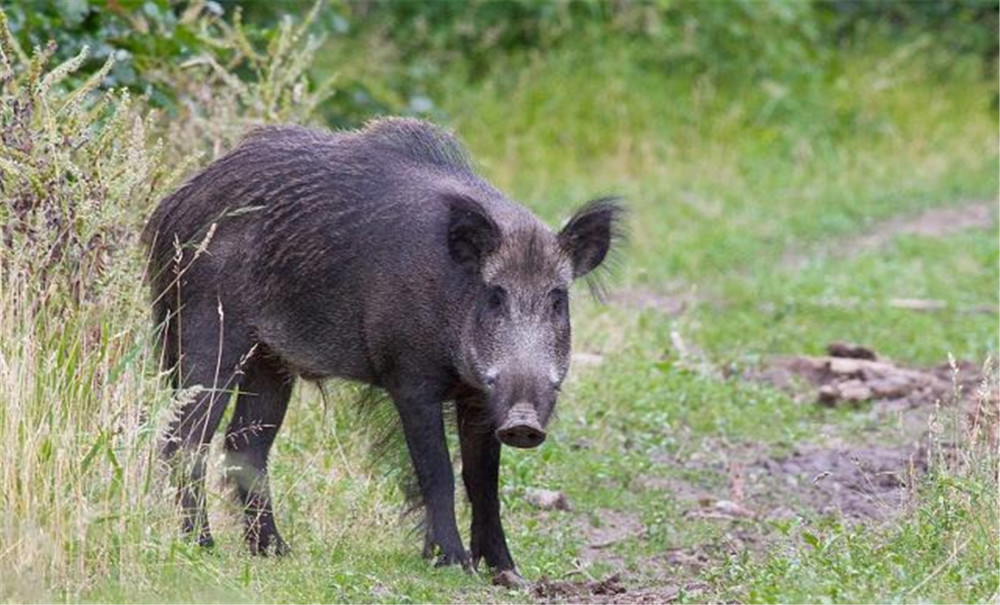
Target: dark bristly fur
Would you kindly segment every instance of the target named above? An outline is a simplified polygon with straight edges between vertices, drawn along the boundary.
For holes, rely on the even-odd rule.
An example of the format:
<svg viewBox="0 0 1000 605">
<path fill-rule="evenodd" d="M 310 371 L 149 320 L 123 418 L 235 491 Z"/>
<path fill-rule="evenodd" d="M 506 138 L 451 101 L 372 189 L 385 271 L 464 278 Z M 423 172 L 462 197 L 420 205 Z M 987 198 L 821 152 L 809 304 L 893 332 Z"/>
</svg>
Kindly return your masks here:
<svg viewBox="0 0 1000 605">
<path fill-rule="evenodd" d="M 337 377 L 369 385 L 388 394 L 409 453 L 425 514 L 425 553 L 444 563 L 474 564 L 484 558 L 492 568 L 514 569 L 500 521 L 497 484 L 500 444 L 531 448 L 541 443 L 569 362 L 570 330 L 567 288 L 602 264 L 620 234 L 621 205 L 612 197 L 586 204 L 558 234 L 476 175 L 464 150 L 448 133 L 422 121 L 386 118 L 353 132 L 332 133 L 298 127 L 269 127 L 252 131 L 240 144 L 162 201 L 142 234 L 149 251 L 155 322 L 162 327 L 163 357 L 176 388 L 202 387 L 170 426 L 163 450 L 185 479 L 179 490 L 185 528 L 206 545 L 212 544 L 204 502 L 204 455 L 234 388 L 239 393 L 225 443 L 229 467 L 246 514 L 245 536 L 253 553 L 283 553 L 288 548 L 276 529 L 266 473 L 268 453 L 284 418 L 294 376 L 315 380 Z M 471 556 L 463 547 L 454 517 L 454 480 L 445 438 L 446 402 L 454 402 L 466 490 L 472 505 Z"/>
</svg>

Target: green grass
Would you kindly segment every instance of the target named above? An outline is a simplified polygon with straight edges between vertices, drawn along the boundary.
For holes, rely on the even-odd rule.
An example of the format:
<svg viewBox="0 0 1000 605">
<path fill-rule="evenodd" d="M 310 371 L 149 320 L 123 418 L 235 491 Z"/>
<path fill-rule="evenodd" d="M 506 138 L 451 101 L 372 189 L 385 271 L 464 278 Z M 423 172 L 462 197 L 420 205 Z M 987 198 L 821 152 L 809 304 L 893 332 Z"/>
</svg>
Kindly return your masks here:
<svg viewBox="0 0 1000 605">
<path fill-rule="evenodd" d="M 977 230 L 940 238 L 907 236 L 891 243 L 887 249 L 849 259 L 822 259 L 801 270 L 778 269 L 772 272 L 759 271 L 723 285 L 723 308 L 699 313 L 699 337 L 721 358 L 731 358 L 727 351 L 737 351 L 736 358 L 752 353 L 794 353 L 819 354 L 826 343 L 841 340 L 865 343 L 889 357 L 925 364 L 943 363 L 949 353 L 964 359 L 981 359 L 987 354 L 997 358 L 997 314 L 990 312 L 1000 287 L 996 273 L 988 270 L 1000 254 L 994 232 Z M 945 309 L 922 312 L 891 306 L 893 299 L 917 299 L 943 301 L 948 305 Z"/>
<path fill-rule="evenodd" d="M 922 503 L 890 528 L 852 527 L 833 521 L 808 529 L 793 525 L 781 527 L 784 544 L 781 550 L 761 561 L 732 559 L 720 571 L 719 584 L 727 587 L 722 594 L 755 602 L 912 602 L 916 600 L 935 602 L 994 601 L 998 592 L 995 564 L 997 556 L 995 514 L 997 500 L 995 492 L 986 492 L 980 482 L 956 481 L 952 475 L 933 475 L 921 492 Z"/>
<path fill-rule="evenodd" d="M 850 439 L 860 412 L 817 408 L 767 386 L 723 375 L 722 369 L 753 367 L 769 354 L 818 354 L 830 340 L 857 341 L 908 364 L 941 364 L 949 354 L 979 362 L 997 354 L 997 313 L 964 313 L 965 306 L 998 305 L 996 226 L 937 238 L 906 236 L 853 256 L 823 252 L 890 217 L 997 195 L 997 119 L 990 107 L 990 88 L 972 62 L 956 61 L 946 80 L 932 76 L 920 53 L 897 48 L 846 51 L 826 76 L 783 92 L 780 86 L 694 81 L 648 66 L 639 48 L 609 42 L 526 59 L 499 59 L 494 76 L 472 86 L 454 75 L 434 83 L 432 92 L 488 178 L 555 224 L 587 198 L 615 191 L 628 199 L 630 241 L 609 284 L 620 295 L 636 290 L 684 294 L 692 301 L 681 315 L 589 302 L 584 287 L 575 292 L 575 351 L 601 354 L 601 365 L 574 367 L 549 442 L 537 452 L 505 451 L 502 478 L 504 516 L 513 555 L 528 579 L 578 577 L 586 541 L 583 529 L 609 510 L 636 519 L 646 531 L 609 546 L 587 573 L 600 578 L 620 557 L 635 584 L 669 584 L 679 572 L 661 563 L 666 550 L 724 543 L 734 525 L 684 516 L 689 504 L 670 490 L 642 488 L 646 478 L 682 480 L 723 496 L 730 487 L 725 467 L 697 464 L 732 452 L 765 455 L 819 440 L 830 427 Z M 14 323 L 17 296 L 1 296 L 0 345 L 8 391 L 0 428 L 17 446 L 5 461 L 5 495 L 20 506 L 1 522 L 0 596 L 2 600 L 327 602 L 526 601 L 531 595 L 490 586 L 488 577 L 433 567 L 419 557 L 422 538 L 400 514 L 402 502 L 394 473 L 368 463 L 366 430 L 344 406 L 350 391 L 333 390 L 328 410 L 314 387 L 299 387 L 274 453 L 272 471 L 278 520 L 295 553 L 285 560 L 253 559 L 244 554 L 235 512 L 218 489 L 211 504 L 218 548 L 205 554 L 176 539 L 177 518 L 162 471 L 148 462 L 156 427 L 170 404 L 142 335 L 148 334 L 141 288 L 120 292 L 126 302 L 102 318 L 101 358 L 75 359 L 62 344 L 25 342 L 32 328 Z M 982 601 L 996 598 L 998 579 L 995 452 L 962 471 L 943 463 L 922 486 L 916 507 L 874 528 L 832 519 L 740 522 L 773 540 L 766 548 L 715 558 L 693 577 L 705 586 L 681 599 L 753 601 Z M 562 490 L 574 508 L 568 512 L 537 512 L 522 497 L 529 486 Z M 332 48 L 324 57 L 345 72 L 380 63 L 352 48 Z M 924 313 L 889 307 L 892 297 L 946 300 L 948 309 Z M 109 378 L 87 393 L 72 378 L 87 370 Z M 801 267 L 781 263 L 789 249 L 806 259 Z M 691 352 L 677 352 L 671 333 L 689 343 Z M 37 496 L 27 495 L 30 482 L 44 483 Z"/>
</svg>

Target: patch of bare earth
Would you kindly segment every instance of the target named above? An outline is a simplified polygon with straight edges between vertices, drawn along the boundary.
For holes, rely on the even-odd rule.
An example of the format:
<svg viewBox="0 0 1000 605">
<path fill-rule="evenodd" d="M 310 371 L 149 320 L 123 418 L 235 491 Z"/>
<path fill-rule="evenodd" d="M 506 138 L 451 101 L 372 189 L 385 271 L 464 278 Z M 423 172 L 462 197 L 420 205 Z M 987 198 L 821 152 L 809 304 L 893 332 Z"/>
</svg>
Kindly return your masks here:
<svg viewBox="0 0 1000 605">
<path fill-rule="evenodd" d="M 698 296 L 694 291 L 675 285 L 663 291 L 656 290 L 646 287 L 639 287 L 615 291 L 609 295 L 608 302 L 625 308 L 637 310 L 653 310 L 669 316 L 679 316 L 692 307 L 698 302 Z"/>
<path fill-rule="evenodd" d="M 589 567 L 596 562 L 602 562 L 620 569 L 624 563 L 622 559 L 610 552 L 610 548 L 626 540 L 634 538 L 642 538 L 645 533 L 645 528 L 637 516 L 614 510 L 603 509 L 596 512 L 595 519 L 581 519 L 578 524 L 581 535 L 584 536 L 584 545 L 580 554 L 580 562 Z"/>
<path fill-rule="evenodd" d="M 695 595 L 703 585 L 695 582 L 682 585 L 669 585 L 658 587 L 629 588 L 619 574 L 614 574 L 600 580 L 582 580 L 578 581 L 542 579 L 535 583 L 532 593 L 537 599 L 548 602 L 589 603 L 632 604 L 644 604 L 667 603 L 674 601 L 684 592 Z"/>
<path fill-rule="evenodd" d="M 900 447 L 833 448 L 804 447 L 796 449 L 787 457 L 758 459 L 748 469 L 749 484 L 756 486 L 750 502 L 759 501 L 768 518 L 793 518 L 808 511 L 822 515 L 835 514 L 847 519 L 859 520 L 878 519 L 898 513 L 908 501 L 915 479 L 924 473 L 927 467 L 925 449 L 918 447 L 914 448 Z"/>
<path fill-rule="evenodd" d="M 956 417 L 965 418 L 966 432 L 977 426 L 995 447 L 1000 406 L 995 385 L 995 371 L 967 363 L 951 363 L 929 368 L 906 367 L 861 346 L 834 342 L 825 356 L 789 356 L 772 358 L 764 367 L 740 378 L 766 381 L 792 394 L 805 405 L 847 406 L 871 417 L 871 433 L 848 433 L 811 443 L 800 443 L 778 456 L 759 443 L 711 444 L 682 458 L 664 455 L 653 461 L 673 471 L 637 477 L 631 489 L 659 491 L 676 502 L 686 518 L 717 525 L 719 531 L 708 542 L 672 549 L 641 561 L 637 570 L 614 552 L 616 543 L 644 538 L 646 529 L 636 515 L 604 509 L 576 522 L 585 542 L 580 554 L 580 578 L 554 580 L 544 577 L 531 586 L 532 595 L 540 601 L 595 603 L 661 603 L 696 598 L 710 588 L 702 579 L 704 571 L 732 556 L 767 552 L 778 540 L 767 521 L 800 517 L 805 523 L 830 514 L 850 523 L 877 523 L 905 511 L 917 480 L 928 468 L 927 431 L 932 413 L 961 405 Z M 598 565 L 612 568 L 614 574 L 598 579 L 587 574 Z M 679 471 L 696 471 L 681 479 Z"/>
<path fill-rule="evenodd" d="M 876 224 L 862 233 L 839 239 L 820 251 L 824 253 L 850 257 L 881 248 L 898 236 L 913 235 L 932 237 L 942 237 L 970 229 L 992 229 L 995 223 L 998 204 L 996 200 L 976 200 L 952 206 L 930 208 L 916 215 L 893 217 Z M 787 267 L 801 267 L 816 256 L 816 250 L 793 248 L 782 257 L 781 265 Z"/>
</svg>

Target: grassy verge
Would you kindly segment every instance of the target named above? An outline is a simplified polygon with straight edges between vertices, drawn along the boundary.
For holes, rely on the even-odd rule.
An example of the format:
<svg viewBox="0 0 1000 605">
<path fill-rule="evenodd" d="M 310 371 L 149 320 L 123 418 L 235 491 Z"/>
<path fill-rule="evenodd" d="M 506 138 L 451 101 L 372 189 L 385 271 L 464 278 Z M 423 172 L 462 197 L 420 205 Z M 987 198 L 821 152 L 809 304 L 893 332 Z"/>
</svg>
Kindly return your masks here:
<svg viewBox="0 0 1000 605">
<path fill-rule="evenodd" d="M 858 340 L 907 363 L 939 363 L 949 353 L 978 362 L 997 351 L 997 313 L 964 313 L 961 306 L 998 304 L 996 225 L 937 238 L 905 236 L 858 254 L 820 254 L 894 216 L 970 199 L 997 198 L 997 124 L 988 87 L 971 62 L 956 61 L 946 78 L 934 73 L 919 47 L 849 51 L 822 79 L 799 86 L 722 84 L 674 76 L 646 63 L 639 49 L 611 41 L 498 64 L 494 77 L 471 87 L 457 77 L 438 82 L 434 94 L 488 177 L 554 223 L 585 198 L 613 191 L 629 198 L 631 240 L 611 289 L 623 297 L 601 307 L 576 294 L 577 351 L 600 355 L 600 365 L 578 365 L 561 403 L 552 441 L 538 452 L 505 452 L 502 479 L 506 523 L 514 556 L 528 578 L 596 576 L 623 567 L 634 585 L 662 586 L 681 573 L 662 557 L 669 551 L 729 541 L 735 527 L 685 515 L 687 504 L 672 489 L 650 488 L 651 481 L 685 481 L 709 490 L 729 489 L 726 469 L 696 462 L 721 451 L 768 456 L 816 439 L 831 427 L 848 435 L 859 421 L 853 411 L 818 409 L 767 386 L 725 377 L 720 368 L 750 366 L 771 353 L 816 353 L 832 339 Z M 78 322 L 25 321 L 32 283 L 4 280 L 0 300 L 0 434 L 5 518 L 0 546 L 0 598 L 5 600 L 114 601 L 524 601 L 532 595 L 490 587 L 486 578 L 431 567 L 419 557 L 420 536 L 399 516 L 401 499 L 391 472 L 367 465 L 366 431 L 342 405 L 350 397 L 333 393 L 328 409 L 312 387 L 299 388 L 273 458 L 277 516 L 295 553 L 283 561 L 249 559 L 242 549 L 236 517 L 219 489 L 211 502 L 219 548 L 206 554 L 176 540 L 177 517 L 163 471 L 152 462 L 152 442 L 171 406 L 148 346 L 143 290 L 136 281 L 119 284 Z M 676 598 L 766 601 L 895 599 L 977 601 L 996 597 L 997 583 L 995 453 L 969 449 L 975 473 L 946 463 L 933 468 L 911 509 L 878 527 L 810 519 L 807 525 L 754 521 L 755 532 L 774 534 L 767 547 L 715 558 L 685 576 L 699 587 Z M 569 512 L 538 511 L 523 500 L 531 486 L 562 490 L 574 508 Z M 641 309 L 628 302 L 638 291 L 685 298 L 683 312 Z M 323 54 L 345 72 L 379 63 L 351 46 Z M 894 297 L 943 299 L 949 308 L 925 314 L 879 304 Z M 594 553 L 587 536 L 602 525 L 625 536 Z M 789 249 L 805 257 L 803 266 L 782 264 Z M 847 299 L 864 301 L 851 309 L 832 304 Z"/>
</svg>

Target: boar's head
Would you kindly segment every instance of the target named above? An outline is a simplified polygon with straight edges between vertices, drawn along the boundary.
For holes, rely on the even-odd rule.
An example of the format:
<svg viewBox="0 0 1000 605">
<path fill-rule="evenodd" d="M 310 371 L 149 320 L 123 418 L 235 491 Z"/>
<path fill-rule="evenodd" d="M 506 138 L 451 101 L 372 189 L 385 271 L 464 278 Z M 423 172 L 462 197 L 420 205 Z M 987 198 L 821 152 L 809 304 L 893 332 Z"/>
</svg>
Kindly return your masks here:
<svg viewBox="0 0 1000 605">
<path fill-rule="evenodd" d="M 569 368 L 571 341 L 569 287 L 574 280 L 589 274 L 604 262 L 618 235 L 623 209 L 615 198 L 598 199 L 583 206 L 557 235 L 532 217 L 498 223 L 480 204 L 464 196 L 449 199 L 448 247 L 451 259 L 462 267 L 473 284 L 466 317 L 460 319 L 462 328 L 457 360 L 464 381 L 484 392 L 495 436 L 506 445 L 522 448 L 536 447 L 546 439 L 546 426 L 553 412 L 559 390 Z"/>
</svg>

